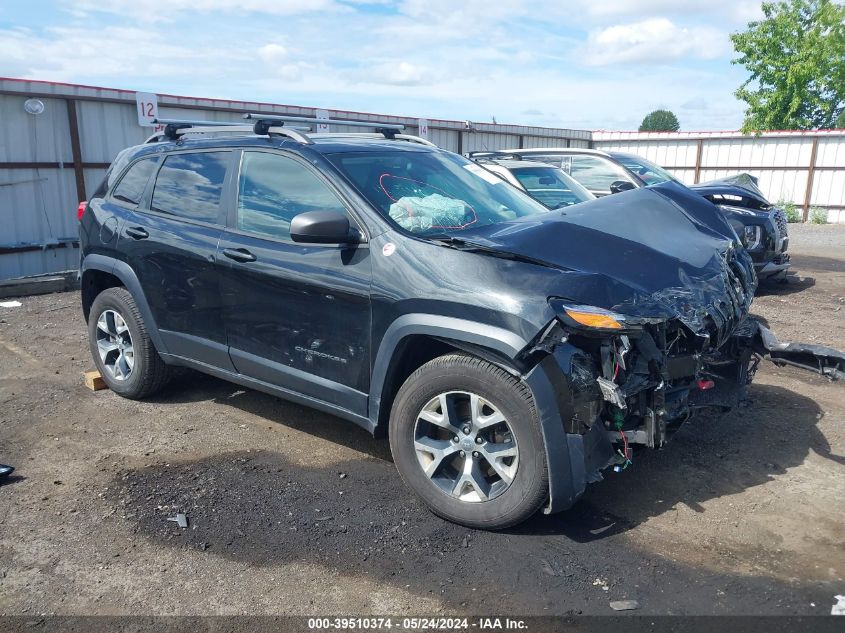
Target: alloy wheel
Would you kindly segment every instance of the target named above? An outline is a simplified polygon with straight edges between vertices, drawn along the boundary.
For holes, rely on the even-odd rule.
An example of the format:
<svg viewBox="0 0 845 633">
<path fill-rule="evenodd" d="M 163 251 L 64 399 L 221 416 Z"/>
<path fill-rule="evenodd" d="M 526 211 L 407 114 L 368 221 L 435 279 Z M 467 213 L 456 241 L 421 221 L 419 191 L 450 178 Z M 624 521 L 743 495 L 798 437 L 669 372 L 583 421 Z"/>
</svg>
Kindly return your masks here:
<svg viewBox="0 0 845 633">
<path fill-rule="evenodd" d="M 425 475 L 446 494 L 465 502 L 484 502 L 499 496 L 508 489 L 514 479 L 519 463 L 519 453 L 516 440 L 506 419 L 497 407 L 477 394 L 460 391 L 450 391 L 435 396 L 420 411 L 415 422 L 414 441 L 417 460 Z"/>
<path fill-rule="evenodd" d="M 97 321 L 97 346 L 102 364 L 110 378 L 119 381 L 128 380 L 133 370 L 135 361 L 133 344 L 128 325 L 120 313 L 113 309 L 107 309 L 102 312 Z"/>
</svg>

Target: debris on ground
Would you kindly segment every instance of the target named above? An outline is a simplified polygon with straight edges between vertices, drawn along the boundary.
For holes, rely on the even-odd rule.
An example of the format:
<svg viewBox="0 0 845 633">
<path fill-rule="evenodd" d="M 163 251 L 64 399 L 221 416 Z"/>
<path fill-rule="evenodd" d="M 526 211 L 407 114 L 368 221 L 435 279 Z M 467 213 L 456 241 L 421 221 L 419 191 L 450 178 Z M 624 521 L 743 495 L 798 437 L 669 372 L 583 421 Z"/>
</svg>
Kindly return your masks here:
<svg viewBox="0 0 845 633">
<path fill-rule="evenodd" d="M 845 615 L 845 595 L 837 595 L 833 597 L 837 600 L 837 604 L 833 605 L 831 609 L 831 615 Z"/>
<path fill-rule="evenodd" d="M 615 522 L 603 527 L 588 531 L 590 532 L 590 533 L 594 535 L 598 535 L 608 530 L 614 526 Z"/>
<path fill-rule="evenodd" d="M 548 575 L 553 577 L 557 575 L 557 574 L 547 559 L 540 559 L 541 561 L 542 571 Z"/>
<path fill-rule="evenodd" d="M 174 522 L 181 528 L 187 528 L 188 526 L 187 516 L 183 513 L 178 513 L 173 517 L 168 518 L 167 521 Z"/>
<path fill-rule="evenodd" d="M 0 302 L 0 307 L 6 308 L 21 307 L 22 303 L 18 301 L 2 301 L 4 302 Z"/>
<path fill-rule="evenodd" d="M 608 583 L 606 579 L 598 578 L 596 578 L 592 584 L 594 585 L 592 586 L 599 586 L 601 587 L 603 591 L 609 591 L 609 587 Z"/>
<path fill-rule="evenodd" d="M 612 601 L 608 604 L 613 610 L 617 611 L 634 610 L 639 609 L 640 606 L 638 601 L 634 600 L 622 600 L 618 601 Z"/>
</svg>

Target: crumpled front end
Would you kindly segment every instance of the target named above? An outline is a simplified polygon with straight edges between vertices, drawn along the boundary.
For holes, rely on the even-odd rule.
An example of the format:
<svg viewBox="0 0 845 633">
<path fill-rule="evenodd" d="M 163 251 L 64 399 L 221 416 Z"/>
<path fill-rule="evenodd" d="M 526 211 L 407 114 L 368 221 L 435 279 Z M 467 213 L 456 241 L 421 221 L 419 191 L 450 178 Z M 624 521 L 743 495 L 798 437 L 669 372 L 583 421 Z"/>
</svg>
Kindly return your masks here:
<svg viewBox="0 0 845 633">
<path fill-rule="evenodd" d="M 704 409 L 726 411 L 740 403 L 761 358 L 815 369 L 831 378 L 842 377 L 844 356 L 835 350 L 804 345 L 777 343 L 749 313 L 758 282 L 753 260 L 726 219 L 709 201 L 685 188 L 667 183 L 575 205 L 562 212 L 503 223 L 472 232 L 472 245 L 526 263 L 525 274 L 542 276 L 551 313 L 556 315 L 515 360 L 535 397 L 543 428 L 551 481 L 549 513 L 574 504 L 589 482 L 599 480 L 607 467 L 626 469 L 634 462 L 634 446 L 660 448 L 687 419 Z"/>
<path fill-rule="evenodd" d="M 553 380 L 561 422 L 566 434 L 570 460 L 567 478 L 572 487 L 565 501 L 552 499 L 549 511 L 566 508 L 579 497 L 588 483 L 600 480 L 604 469 L 624 470 L 634 463 L 634 447 L 661 448 L 684 423 L 700 411 L 725 412 L 739 405 L 762 358 L 815 371 L 832 379 L 845 378 L 845 353 L 821 346 L 781 342 L 748 313 L 757 281 L 746 257 L 729 249 L 722 254 L 722 274 L 638 297 L 635 301 L 614 305 L 612 310 L 591 308 L 555 298 L 549 302 L 559 316 L 536 341 L 531 353 L 548 353 L 554 358 L 557 376 Z M 665 315 L 660 317 L 631 316 L 651 313 Z"/>
</svg>

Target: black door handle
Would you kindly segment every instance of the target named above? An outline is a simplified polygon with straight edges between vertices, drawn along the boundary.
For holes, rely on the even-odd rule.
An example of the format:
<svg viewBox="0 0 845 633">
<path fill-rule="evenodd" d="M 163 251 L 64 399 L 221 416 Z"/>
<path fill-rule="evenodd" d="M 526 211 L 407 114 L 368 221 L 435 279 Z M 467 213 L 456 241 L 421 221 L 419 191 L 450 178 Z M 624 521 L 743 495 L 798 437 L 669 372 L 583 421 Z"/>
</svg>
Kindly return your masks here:
<svg viewBox="0 0 845 633">
<path fill-rule="evenodd" d="M 144 228 L 140 227 L 130 227 L 125 230 L 126 234 L 134 239 L 138 240 L 148 238 L 149 234 Z"/>
<path fill-rule="evenodd" d="M 244 263 L 256 261 L 256 256 L 248 250 L 241 248 L 236 249 L 228 248 L 222 251 L 225 256 L 236 261 Z"/>
</svg>

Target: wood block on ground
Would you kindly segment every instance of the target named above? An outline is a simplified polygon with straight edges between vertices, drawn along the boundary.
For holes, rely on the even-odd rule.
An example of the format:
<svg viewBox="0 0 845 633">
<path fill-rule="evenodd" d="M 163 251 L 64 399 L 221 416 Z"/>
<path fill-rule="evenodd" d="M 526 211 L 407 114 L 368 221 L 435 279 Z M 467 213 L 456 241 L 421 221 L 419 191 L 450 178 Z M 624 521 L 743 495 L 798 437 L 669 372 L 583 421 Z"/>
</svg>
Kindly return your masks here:
<svg viewBox="0 0 845 633">
<path fill-rule="evenodd" d="M 94 370 L 92 371 L 84 372 L 85 386 L 94 391 L 108 388 L 106 384 L 98 371 Z"/>
</svg>

